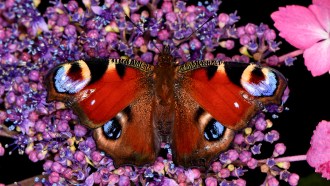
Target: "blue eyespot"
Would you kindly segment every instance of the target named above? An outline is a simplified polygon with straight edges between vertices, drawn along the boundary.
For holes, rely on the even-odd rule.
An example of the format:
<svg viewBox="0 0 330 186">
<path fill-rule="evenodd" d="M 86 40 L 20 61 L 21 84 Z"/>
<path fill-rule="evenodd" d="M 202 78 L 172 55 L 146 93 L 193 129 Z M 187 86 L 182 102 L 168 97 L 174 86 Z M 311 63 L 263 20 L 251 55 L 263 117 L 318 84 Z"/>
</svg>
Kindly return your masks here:
<svg viewBox="0 0 330 186">
<path fill-rule="evenodd" d="M 115 117 L 114 119 L 113 119 L 109 121 L 104 125 L 103 126 L 103 131 L 106 137 L 110 139 L 114 140 L 119 138 L 121 134 L 122 128 L 119 122 Z"/>
<path fill-rule="evenodd" d="M 222 137 L 225 130 L 225 127 L 222 125 L 217 121 L 213 119 L 212 119 L 207 125 L 204 130 L 204 137 L 209 141 L 214 141 L 218 140 Z"/>
<path fill-rule="evenodd" d="M 276 90 L 278 82 L 276 78 L 276 76 L 274 72 L 269 72 L 266 74 L 264 74 L 265 78 L 257 82 L 251 82 L 241 81 L 242 85 L 251 95 L 260 97 L 261 96 L 273 96 Z"/>
</svg>

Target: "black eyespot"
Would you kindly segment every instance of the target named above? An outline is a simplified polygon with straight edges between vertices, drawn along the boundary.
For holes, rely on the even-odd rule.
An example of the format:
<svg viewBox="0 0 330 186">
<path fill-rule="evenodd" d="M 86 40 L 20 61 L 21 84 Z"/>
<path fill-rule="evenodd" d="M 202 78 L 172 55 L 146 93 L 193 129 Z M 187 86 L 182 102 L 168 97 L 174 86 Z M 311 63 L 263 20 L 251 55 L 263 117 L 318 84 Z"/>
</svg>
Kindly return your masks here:
<svg viewBox="0 0 330 186">
<path fill-rule="evenodd" d="M 106 137 L 110 139 L 114 140 L 119 138 L 121 134 L 122 128 L 119 122 L 116 118 L 115 118 L 111 120 L 106 123 L 103 127 L 103 131 Z"/>
<path fill-rule="evenodd" d="M 204 130 L 204 137 L 209 141 L 214 141 L 219 140 L 222 136 L 225 130 L 225 127 L 219 123 L 219 122 L 214 119 L 211 119 L 209 123 L 206 126 Z"/>
</svg>

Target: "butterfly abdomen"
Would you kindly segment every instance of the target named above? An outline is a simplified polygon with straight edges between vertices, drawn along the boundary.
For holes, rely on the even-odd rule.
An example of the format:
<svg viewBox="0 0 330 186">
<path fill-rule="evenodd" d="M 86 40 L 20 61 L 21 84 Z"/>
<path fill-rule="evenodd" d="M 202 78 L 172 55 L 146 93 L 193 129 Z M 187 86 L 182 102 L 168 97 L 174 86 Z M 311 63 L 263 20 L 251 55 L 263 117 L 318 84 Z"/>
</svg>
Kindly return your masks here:
<svg viewBox="0 0 330 186">
<path fill-rule="evenodd" d="M 153 80 L 154 78 L 154 93 L 153 108 L 154 106 L 153 122 L 157 130 L 157 134 L 162 142 L 169 143 L 171 139 L 171 134 L 175 116 L 174 95 L 175 77 L 176 69 L 174 65 L 173 66 L 170 62 L 161 66 L 155 66 Z"/>
</svg>

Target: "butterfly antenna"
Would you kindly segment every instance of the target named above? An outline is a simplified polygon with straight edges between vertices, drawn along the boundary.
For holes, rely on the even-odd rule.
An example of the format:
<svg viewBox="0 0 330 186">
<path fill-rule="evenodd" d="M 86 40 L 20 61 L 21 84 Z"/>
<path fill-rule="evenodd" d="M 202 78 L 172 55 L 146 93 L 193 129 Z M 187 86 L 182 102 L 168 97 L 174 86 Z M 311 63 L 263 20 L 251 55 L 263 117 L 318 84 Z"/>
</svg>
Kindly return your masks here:
<svg viewBox="0 0 330 186">
<path fill-rule="evenodd" d="M 176 47 L 180 45 L 182 43 L 187 41 L 188 40 L 197 32 L 207 23 L 211 21 L 211 20 L 215 18 L 215 15 L 214 15 L 210 17 L 209 17 L 207 21 L 206 21 L 201 25 L 194 31 L 185 39 L 181 41 L 181 42 L 176 45 Z"/>
<path fill-rule="evenodd" d="M 143 34 L 144 34 L 144 32 L 138 25 L 133 22 L 129 16 L 125 14 L 125 16 L 128 20 L 130 22 Z M 152 42 L 153 44 L 158 51 L 161 52 L 160 50 L 154 42 L 153 40 Z"/>
<path fill-rule="evenodd" d="M 133 22 L 129 16 L 125 14 L 125 16 L 128 20 L 130 22 L 142 33 L 144 33 L 144 32 L 138 25 Z"/>
</svg>

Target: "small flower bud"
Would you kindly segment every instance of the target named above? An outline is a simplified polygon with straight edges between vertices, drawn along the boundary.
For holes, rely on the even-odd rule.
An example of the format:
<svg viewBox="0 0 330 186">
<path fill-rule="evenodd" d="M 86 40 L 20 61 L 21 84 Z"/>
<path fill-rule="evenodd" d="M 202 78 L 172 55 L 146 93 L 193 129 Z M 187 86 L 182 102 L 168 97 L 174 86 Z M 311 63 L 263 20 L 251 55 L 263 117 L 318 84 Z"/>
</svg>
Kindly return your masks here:
<svg viewBox="0 0 330 186">
<path fill-rule="evenodd" d="M 223 169 L 221 169 L 218 174 L 219 177 L 222 178 L 226 178 L 230 176 L 230 170 L 225 168 Z M 233 165 L 229 165 L 228 168 L 234 169 L 234 166 Z"/>
<path fill-rule="evenodd" d="M 279 185 L 279 181 L 274 177 L 271 177 L 267 179 L 267 184 L 270 186 L 278 186 Z"/>
<path fill-rule="evenodd" d="M 54 172 L 50 173 L 50 174 L 48 178 L 49 182 L 52 183 L 58 183 L 60 179 L 59 173 L 55 172 Z"/>
<path fill-rule="evenodd" d="M 218 172 L 221 170 L 222 166 L 220 162 L 214 161 L 216 162 L 213 162 L 211 167 L 212 167 L 213 172 L 217 173 Z"/>
<path fill-rule="evenodd" d="M 257 167 L 258 163 L 258 161 L 256 159 L 252 158 L 247 162 L 247 166 L 251 169 L 255 169 Z"/>
<path fill-rule="evenodd" d="M 273 156 L 276 157 L 285 153 L 286 149 L 286 146 L 282 143 L 277 143 L 275 146 L 274 153 L 273 151 Z"/>
<path fill-rule="evenodd" d="M 206 186 L 217 186 L 217 179 L 213 177 L 207 177 L 205 181 Z"/>
<path fill-rule="evenodd" d="M 86 132 L 87 134 L 87 130 L 84 126 L 77 124 L 79 125 L 75 125 L 74 128 L 74 133 L 76 136 L 77 137 L 81 137 L 85 136 Z"/>
<path fill-rule="evenodd" d="M 288 182 L 291 186 L 295 186 L 298 185 L 299 177 L 300 176 L 294 173 L 292 173 L 289 177 Z"/>
<path fill-rule="evenodd" d="M 251 152 L 245 150 L 243 151 L 239 154 L 239 158 L 242 162 L 246 162 L 250 160 L 251 158 Z"/>
</svg>

